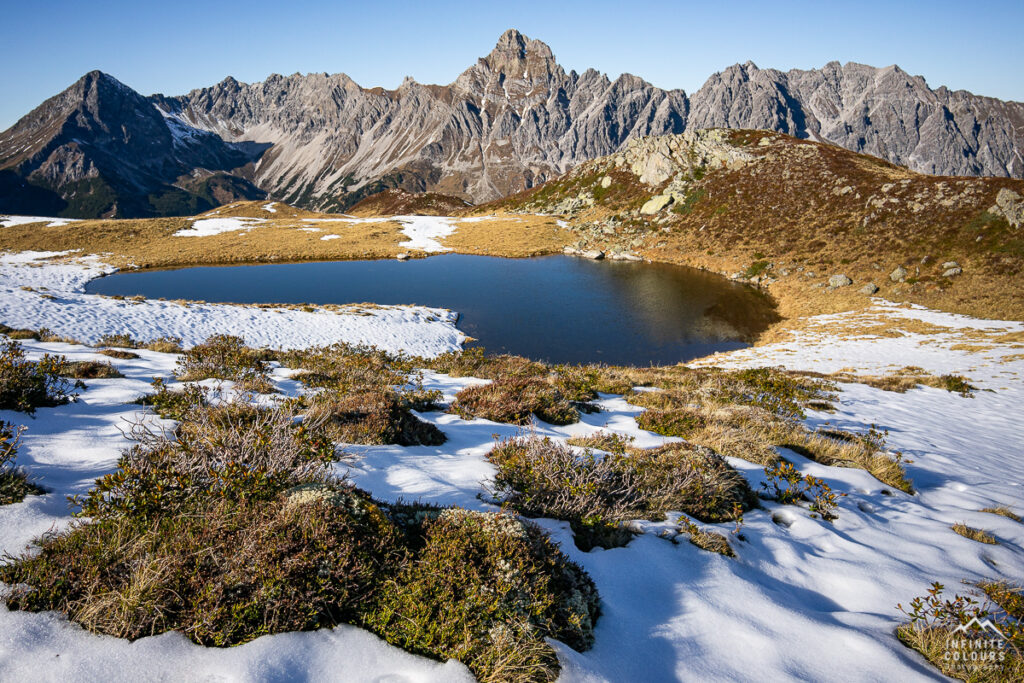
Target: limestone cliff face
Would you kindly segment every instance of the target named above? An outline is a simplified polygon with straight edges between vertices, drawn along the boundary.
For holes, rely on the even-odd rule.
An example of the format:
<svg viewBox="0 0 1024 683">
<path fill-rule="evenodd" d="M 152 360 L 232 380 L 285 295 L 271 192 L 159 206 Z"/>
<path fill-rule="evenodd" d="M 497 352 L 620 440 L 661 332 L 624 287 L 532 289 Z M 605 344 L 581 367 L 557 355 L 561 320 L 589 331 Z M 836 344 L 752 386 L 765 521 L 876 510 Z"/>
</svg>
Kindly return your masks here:
<svg viewBox="0 0 1024 683">
<path fill-rule="evenodd" d="M 715 127 L 769 129 L 869 153 L 924 173 L 1024 177 L 1024 104 L 929 88 L 923 79 L 894 68 L 832 63 L 817 70 L 780 72 L 745 63 L 715 74 L 692 97 L 679 90 L 665 91 L 627 73 L 613 80 L 596 71 L 564 72 L 547 45 L 511 30 L 502 35 L 495 48 L 448 85 L 425 85 L 408 78 L 397 90 L 365 89 L 344 74 L 274 75 L 259 83 L 245 84 L 232 79 L 176 97 L 142 96 L 104 74 L 93 72 L 0 135 L 0 212 L 39 212 L 39 203 L 68 215 L 155 215 L 179 213 L 227 195 L 267 195 L 307 208 L 337 211 L 386 188 L 445 193 L 478 203 L 532 187 L 584 161 L 619 151 L 633 138 Z"/>
</svg>

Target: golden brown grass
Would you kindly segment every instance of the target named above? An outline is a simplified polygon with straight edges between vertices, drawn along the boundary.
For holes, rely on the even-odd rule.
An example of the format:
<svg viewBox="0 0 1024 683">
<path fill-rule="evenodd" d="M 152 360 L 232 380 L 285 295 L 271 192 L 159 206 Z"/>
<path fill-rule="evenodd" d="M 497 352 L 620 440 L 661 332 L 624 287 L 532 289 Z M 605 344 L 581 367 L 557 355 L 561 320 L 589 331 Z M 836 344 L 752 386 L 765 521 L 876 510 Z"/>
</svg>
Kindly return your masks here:
<svg viewBox="0 0 1024 683">
<path fill-rule="evenodd" d="M 1021 516 L 1013 512 L 1012 510 L 1005 506 L 999 506 L 995 507 L 990 507 L 984 508 L 979 511 L 999 515 L 1010 519 L 1017 522 L 1021 522 L 1022 520 Z"/>
<path fill-rule="evenodd" d="M 958 534 L 964 537 L 984 544 L 995 545 L 999 543 L 991 533 L 986 531 L 968 526 L 965 522 L 957 522 L 950 528 Z"/>
<path fill-rule="evenodd" d="M 1008 646 L 1006 652 L 1007 656 L 1001 667 L 986 667 L 952 662 L 951 658 L 946 656 L 950 651 L 948 642 L 954 637 L 949 629 L 935 627 L 927 628 L 906 624 L 897 628 L 896 635 L 903 644 L 922 654 L 930 663 L 938 668 L 944 675 L 971 683 L 1014 683 L 1024 680 L 1024 660 L 1016 650 Z"/>
<path fill-rule="evenodd" d="M 83 254 L 103 254 L 106 262 L 119 266 L 160 267 L 206 264 L 246 263 L 344 259 L 389 258 L 404 250 L 398 243 L 407 239 L 400 231 L 401 225 L 391 221 L 352 224 L 339 222 L 307 223 L 288 218 L 271 220 L 249 230 L 234 231 L 206 237 L 175 237 L 174 232 L 191 227 L 193 218 L 156 218 L 132 220 L 89 220 L 58 227 L 32 226 L 17 226 L 0 231 L 0 249 L 15 251 L 36 250 L 77 251 Z M 320 238 L 334 234 L 340 235 L 338 239 L 324 240 Z M 317 228 L 320 232 L 310 232 L 299 228 Z"/>
<path fill-rule="evenodd" d="M 715 531 L 707 529 L 702 529 L 692 522 L 687 520 L 681 530 L 688 535 L 690 543 L 702 549 L 729 557 L 735 557 L 735 553 L 728 542 L 727 538 L 723 535 Z"/>
<path fill-rule="evenodd" d="M 510 257 L 526 257 L 560 253 L 565 245 L 574 241 L 573 233 L 558 226 L 555 219 L 548 217 L 523 215 L 519 216 L 496 216 L 482 221 L 458 222 L 454 233 L 444 240 L 444 245 L 460 253 Z"/>
</svg>

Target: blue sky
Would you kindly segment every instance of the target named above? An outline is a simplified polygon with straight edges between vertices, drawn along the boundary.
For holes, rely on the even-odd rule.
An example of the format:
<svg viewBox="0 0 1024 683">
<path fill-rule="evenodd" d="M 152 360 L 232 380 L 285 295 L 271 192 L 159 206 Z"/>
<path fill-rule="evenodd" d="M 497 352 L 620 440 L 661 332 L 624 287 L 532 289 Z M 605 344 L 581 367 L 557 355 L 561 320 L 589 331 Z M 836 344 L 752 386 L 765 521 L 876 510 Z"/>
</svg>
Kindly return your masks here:
<svg viewBox="0 0 1024 683">
<path fill-rule="evenodd" d="M 242 81 L 260 81 L 270 73 L 345 72 L 365 87 L 395 88 L 407 74 L 424 83 L 447 83 L 491 48 L 501 32 L 512 27 L 549 44 L 563 67 L 581 71 L 591 66 L 612 76 L 632 72 L 663 88 L 698 89 L 708 76 L 734 63 L 750 60 L 765 68 L 818 68 L 830 60 L 862 62 L 880 67 L 895 63 L 911 73 L 923 75 L 932 87 L 942 85 L 1006 99 L 1024 100 L 1024 0 L 965 2 L 907 2 L 872 0 L 861 2 L 690 2 L 525 0 L 509 3 L 364 1 L 360 2 L 254 1 L 242 3 L 177 1 L 31 2 L 0 0 L 0 131 L 93 68 L 104 70 L 142 93 L 178 94 L 218 82 L 229 74 Z"/>
</svg>

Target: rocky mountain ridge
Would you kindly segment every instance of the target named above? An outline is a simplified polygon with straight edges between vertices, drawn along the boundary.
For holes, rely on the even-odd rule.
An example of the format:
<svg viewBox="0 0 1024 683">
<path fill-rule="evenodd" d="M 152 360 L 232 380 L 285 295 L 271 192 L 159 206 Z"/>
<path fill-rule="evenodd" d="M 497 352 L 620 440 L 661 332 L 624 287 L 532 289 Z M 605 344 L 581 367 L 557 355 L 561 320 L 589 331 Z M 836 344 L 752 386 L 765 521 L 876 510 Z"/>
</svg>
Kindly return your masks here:
<svg viewBox="0 0 1024 683">
<path fill-rule="evenodd" d="M 565 72 L 547 45 L 511 30 L 502 35 L 494 49 L 447 86 L 423 85 L 408 77 L 398 89 L 363 88 L 344 74 L 273 75 L 261 83 L 245 84 L 232 79 L 176 97 L 143 97 L 104 74 L 93 72 L 0 135 L 0 211 L 27 213 L 38 204 L 63 215 L 138 216 L 195 213 L 215 203 L 263 195 L 316 210 L 340 210 L 386 188 L 444 193 L 480 203 L 533 187 L 587 160 L 616 152 L 632 139 L 710 127 L 765 128 L 873 154 L 925 173 L 1024 177 L 1024 105 L 930 87 L 899 69 L 832 63 L 819 70 L 780 72 L 745 63 L 715 74 L 691 97 L 681 90 L 663 90 L 627 73 L 613 80 L 597 71 Z"/>
</svg>

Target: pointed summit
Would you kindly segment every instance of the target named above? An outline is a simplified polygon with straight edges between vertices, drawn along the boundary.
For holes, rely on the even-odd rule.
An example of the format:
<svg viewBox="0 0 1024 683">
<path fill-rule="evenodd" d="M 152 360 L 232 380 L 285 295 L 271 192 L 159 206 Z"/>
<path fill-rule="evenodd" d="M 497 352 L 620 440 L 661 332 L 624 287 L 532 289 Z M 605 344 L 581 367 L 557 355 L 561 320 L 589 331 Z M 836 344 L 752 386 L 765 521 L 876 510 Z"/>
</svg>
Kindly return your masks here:
<svg viewBox="0 0 1024 683">
<path fill-rule="evenodd" d="M 541 41 L 530 39 L 515 29 L 509 29 L 500 36 L 496 45 L 489 55 L 484 59 L 491 68 L 497 71 L 515 71 L 529 62 L 550 66 L 555 64 L 554 56 L 549 46 Z"/>
</svg>

